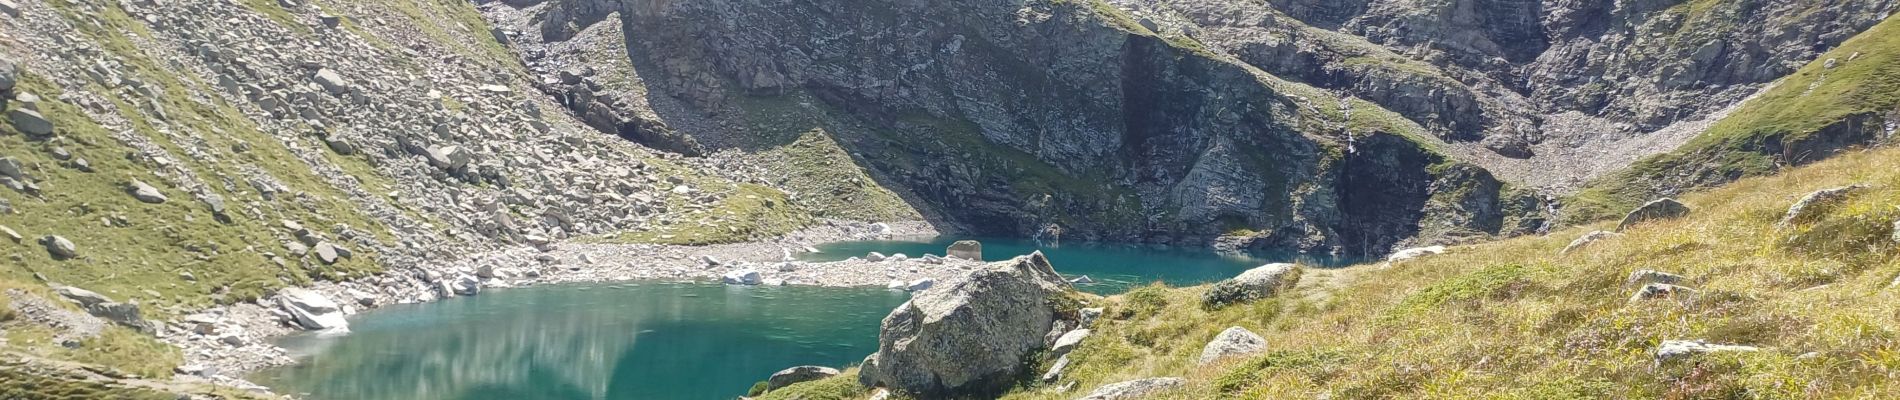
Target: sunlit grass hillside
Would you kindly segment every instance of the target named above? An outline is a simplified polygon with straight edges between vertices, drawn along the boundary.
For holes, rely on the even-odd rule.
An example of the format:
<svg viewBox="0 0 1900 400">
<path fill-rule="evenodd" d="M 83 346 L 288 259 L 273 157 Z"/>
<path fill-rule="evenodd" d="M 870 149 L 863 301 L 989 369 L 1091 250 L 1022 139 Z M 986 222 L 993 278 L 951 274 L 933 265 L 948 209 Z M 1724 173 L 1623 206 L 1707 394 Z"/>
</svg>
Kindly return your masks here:
<svg viewBox="0 0 1900 400">
<path fill-rule="evenodd" d="M 1695 210 L 1686 218 L 1640 225 L 1619 236 L 1560 256 L 1567 243 L 1589 231 L 1614 228 L 1615 220 L 1529 238 L 1453 248 L 1446 254 L 1386 266 L 1368 265 L 1335 271 L 1310 271 L 1301 287 L 1274 300 L 1210 311 L 1198 307 L 1202 287 L 1149 287 L 1109 299 L 1108 315 L 1073 357 L 1069 380 L 1021 389 L 1009 399 L 1069 399 L 1103 384 L 1144 377 L 1182 376 L 1189 385 L 1163 398 L 1893 398 L 1900 396 L 1892 378 L 1900 372 L 1900 296 L 1891 286 L 1899 272 L 1894 224 L 1900 217 L 1900 148 L 1850 154 L 1772 177 L 1754 178 L 1681 199 Z M 1204 344 L 1228 326 L 1242 326 L 1261 334 L 1269 343 L 1266 354 L 1196 367 L 1194 363 Z M 1793 202 L 1815 190 L 1854 184 L 1871 186 L 1811 222 L 1780 230 L 1775 226 Z M 1689 300 L 1630 300 L 1636 288 L 1624 285 L 1629 273 L 1643 268 L 1681 274 L 1697 293 Z M 1658 367 L 1653 357 L 1659 341 L 1694 340 L 1761 347 L 1757 353 L 1719 353 Z M 1070 393 L 1054 390 L 1070 380 L 1080 381 Z"/>
</svg>

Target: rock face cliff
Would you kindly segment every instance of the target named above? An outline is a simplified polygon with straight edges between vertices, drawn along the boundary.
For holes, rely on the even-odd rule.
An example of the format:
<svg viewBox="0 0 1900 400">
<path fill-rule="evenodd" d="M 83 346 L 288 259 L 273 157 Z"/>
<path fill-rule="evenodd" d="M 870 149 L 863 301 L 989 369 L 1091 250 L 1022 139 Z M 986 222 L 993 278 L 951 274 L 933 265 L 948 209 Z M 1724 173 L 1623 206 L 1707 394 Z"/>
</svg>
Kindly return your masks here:
<svg viewBox="0 0 1900 400">
<path fill-rule="evenodd" d="M 1611 2 L 1441 1 L 978 1 L 974 2 L 515 0 L 481 5 L 519 45 L 547 90 L 578 111 L 621 115 L 610 125 L 632 139 L 691 152 L 756 152 L 781 146 L 801 132 L 821 130 L 853 154 L 853 161 L 930 216 L 973 233 L 1231 246 L 1372 254 L 1401 244 L 1537 231 L 1552 217 L 1547 198 L 1644 156 L 1671 149 L 1699 131 L 1695 125 L 1879 20 L 1895 5 L 1889 0 L 1856 0 L 1823 5 L 1792 1 Z"/>
</svg>

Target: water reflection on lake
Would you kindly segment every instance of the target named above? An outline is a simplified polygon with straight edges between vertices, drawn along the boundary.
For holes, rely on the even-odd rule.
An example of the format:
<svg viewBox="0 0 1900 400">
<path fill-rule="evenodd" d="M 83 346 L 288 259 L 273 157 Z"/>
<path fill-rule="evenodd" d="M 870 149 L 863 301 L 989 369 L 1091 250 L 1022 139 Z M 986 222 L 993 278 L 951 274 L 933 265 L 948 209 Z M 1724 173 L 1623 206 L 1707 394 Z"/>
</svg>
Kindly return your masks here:
<svg viewBox="0 0 1900 400">
<path fill-rule="evenodd" d="M 501 290 L 429 304 L 386 307 L 351 318 L 353 333 L 339 337 L 298 336 L 285 339 L 279 344 L 305 357 L 298 365 L 262 372 L 253 378 L 283 393 L 298 393 L 321 399 L 732 399 L 779 368 L 810 364 L 838 366 L 856 362 L 875 350 L 878 322 L 907 296 L 902 293 L 874 288 L 751 287 L 694 284 L 624 283 L 616 284 L 558 285 Z"/>
</svg>

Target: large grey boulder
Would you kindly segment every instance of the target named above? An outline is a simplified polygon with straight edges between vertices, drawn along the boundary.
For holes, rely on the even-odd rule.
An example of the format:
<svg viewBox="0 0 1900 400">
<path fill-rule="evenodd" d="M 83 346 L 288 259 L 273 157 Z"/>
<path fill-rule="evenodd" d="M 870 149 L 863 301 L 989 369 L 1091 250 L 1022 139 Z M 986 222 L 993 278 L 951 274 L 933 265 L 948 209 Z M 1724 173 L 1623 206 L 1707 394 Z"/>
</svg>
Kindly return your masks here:
<svg viewBox="0 0 1900 400">
<path fill-rule="evenodd" d="M 1164 377 L 1160 378 L 1151 378 L 1120 382 L 1104 385 L 1079 400 L 1110 400 L 1137 399 L 1167 390 L 1178 388 L 1184 384 L 1184 379 L 1176 377 Z"/>
<path fill-rule="evenodd" d="M 127 191 L 139 201 L 150 204 L 161 204 L 169 200 L 160 190 L 139 180 L 134 179 L 127 184 Z"/>
<path fill-rule="evenodd" d="M 472 159 L 472 154 L 466 149 L 460 146 L 444 146 L 427 150 L 427 157 L 430 164 L 438 168 L 451 171 L 458 170 L 466 166 Z"/>
<path fill-rule="evenodd" d="M 982 260 L 982 246 L 980 242 L 973 240 L 961 240 L 954 243 L 947 247 L 945 256 L 949 257 L 980 261 Z"/>
<path fill-rule="evenodd" d="M 16 129 L 25 134 L 31 136 L 44 136 L 51 135 L 54 131 L 55 126 L 52 122 L 35 110 L 23 108 L 18 108 L 8 111 L 9 118 Z"/>
<path fill-rule="evenodd" d="M 1197 364 L 1207 364 L 1226 357 L 1257 354 L 1265 351 L 1267 343 L 1264 338 L 1244 328 L 1237 326 L 1233 326 L 1221 332 L 1205 346 L 1197 361 Z"/>
<path fill-rule="evenodd" d="M 1866 188 L 1864 185 L 1853 185 L 1849 186 L 1825 189 L 1810 193 L 1795 203 L 1791 205 L 1777 225 L 1780 228 L 1788 228 L 1800 223 L 1806 223 L 1816 218 L 1821 214 L 1847 200 L 1854 194 Z"/>
<path fill-rule="evenodd" d="M 776 390 L 793 384 L 823 379 L 838 375 L 840 371 L 834 368 L 819 366 L 797 366 L 778 371 L 770 376 L 767 381 L 768 385 L 767 390 Z"/>
<path fill-rule="evenodd" d="M 932 289 L 917 293 L 911 300 L 897 307 L 881 324 L 878 351 L 867 358 L 860 371 L 860 383 L 868 387 L 884 387 L 929 398 L 956 396 L 988 396 L 1007 390 L 1024 372 L 1027 358 L 1049 345 L 1045 337 L 1060 321 L 1074 318 L 1074 310 L 1061 309 L 1072 290 L 1039 251 L 1026 256 L 989 264 L 966 275 L 949 278 Z"/>
<path fill-rule="evenodd" d="M 1203 296 L 1203 304 L 1216 307 L 1276 296 L 1279 292 L 1292 288 L 1297 282 L 1301 271 L 1296 265 L 1288 263 L 1274 263 L 1248 270 L 1233 278 L 1214 284 Z"/>
<path fill-rule="evenodd" d="M 17 85 L 19 74 L 19 66 L 5 56 L 0 56 L 0 101 L 11 98 L 11 94 Z M 13 15 L 17 17 L 17 13 L 13 11 L 0 10 Z"/>
<path fill-rule="evenodd" d="M 292 316 L 297 325 L 307 330 L 342 330 L 347 331 L 348 325 L 340 308 L 337 304 L 321 294 L 307 289 L 293 287 L 284 289 L 278 293 L 278 303 L 286 312 Z"/>
<path fill-rule="evenodd" d="M 153 332 L 153 327 L 149 322 L 142 318 L 142 312 L 137 304 L 116 302 L 101 294 L 80 288 L 68 286 L 57 286 L 54 290 L 58 294 L 78 304 L 91 315 L 129 327 L 142 332 Z"/>
<path fill-rule="evenodd" d="M 348 91 L 348 82 L 335 71 L 327 68 L 318 71 L 312 78 L 317 84 L 321 86 L 328 92 L 334 95 L 344 93 Z"/>
<path fill-rule="evenodd" d="M 1692 210 L 1685 205 L 1671 198 L 1661 198 L 1645 204 L 1628 213 L 1615 230 L 1617 232 L 1622 232 L 1630 227 L 1651 221 L 1679 218 L 1687 214 Z"/>
<path fill-rule="evenodd" d="M 49 235 L 43 237 L 40 241 L 46 248 L 49 253 L 57 259 L 67 259 L 74 258 L 78 256 L 76 245 L 69 240 L 61 236 L 53 235 Z"/>
</svg>

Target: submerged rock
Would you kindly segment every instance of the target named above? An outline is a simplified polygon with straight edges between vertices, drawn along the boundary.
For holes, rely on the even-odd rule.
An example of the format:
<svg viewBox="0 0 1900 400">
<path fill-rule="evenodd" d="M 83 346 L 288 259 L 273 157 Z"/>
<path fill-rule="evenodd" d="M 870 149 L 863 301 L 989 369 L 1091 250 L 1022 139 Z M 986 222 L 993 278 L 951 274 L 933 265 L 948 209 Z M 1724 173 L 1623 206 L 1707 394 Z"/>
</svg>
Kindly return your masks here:
<svg viewBox="0 0 1900 400">
<path fill-rule="evenodd" d="M 1622 232 L 1631 227 L 1650 221 L 1672 219 L 1681 217 L 1687 214 L 1692 210 L 1685 205 L 1671 198 L 1661 198 L 1645 204 L 1628 213 L 1615 230 L 1617 232 Z"/>
<path fill-rule="evenodd" d="M 932 290 L 922 291 L 888 315 L 881 325 L 878 351 L 865 359 L 859 381 L 868 388 L 881 386 L 926 397 L 992 395 L 1008 389 L 1023 372 L 1025 358 L 1046 346 L 1045 336 L 1061 318 L 1073 318 L 1073 310 L 1063 310 L 1063 297 L 1069 296 L 1071 290 L 1040 252 L 1010 260 L 990 264 L 967 275 L 948 279 Z"/>
<path fill-rule="evenodd" d="M 1176 377 L 1164 377 L 1160 378 L 1151 378 L 1120 382 L 1104 385 L 1079 400 L 1111 400 L 1134 399 L 1145 397 L 1163 391 L 1183 387 L 1184 379 Z"/>
<path fill-rule="evenodd" d="M 1297 283 L 1301 271 L 1296 265 L 1288 263 L 1274 263 L 1248 270 L 1233 278 L 1216 283 L 1203 295 L 1202 300 L 1205 305 L 1218 307 L 1223 305 L 1246 302 L 1274 296 L 1280 292 L 1291 288 Z"/>
<path fill-rule="evenodd" d="M 1242 327 L 1234 326 L 1221 332 L 1205 346 L 1198 359 L 1197 364 L 1207 364 L 1226 357 L 1257 354 L 1265 351 L 1267 343 L 1264 338 Z"/>
<path fill-rule="evenodd" d="M 823 379 L 838 375 L 840 371 L 834 368 L 819 366 L 797 366 L 778 371 L 771 375 L 767 381 L 768 385 L 767 390 L 776 390 L 793 384 Z"/>
</svg>

